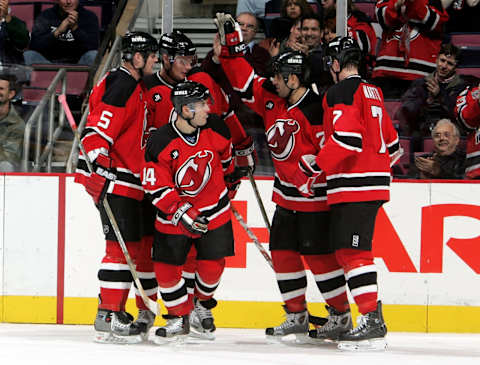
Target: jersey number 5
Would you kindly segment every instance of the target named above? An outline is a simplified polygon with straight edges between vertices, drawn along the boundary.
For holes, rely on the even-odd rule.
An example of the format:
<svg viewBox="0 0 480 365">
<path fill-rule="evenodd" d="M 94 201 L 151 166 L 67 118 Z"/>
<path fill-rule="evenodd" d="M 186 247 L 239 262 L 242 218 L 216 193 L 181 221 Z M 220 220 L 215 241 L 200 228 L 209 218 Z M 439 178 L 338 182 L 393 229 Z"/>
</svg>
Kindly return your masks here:
<svg viewBox="0 0 480 365">
<path fill-rule="evenodd" d="M 112 116 L 113 118 L 113 113 L 112 113 L 108 111 L 104 110 L 101 115 L 100 117 L 100 121 L 97 123 L 98 127 L 100 127 L 106 129 L 107 129 L 111 121 Z"/>
</svg>

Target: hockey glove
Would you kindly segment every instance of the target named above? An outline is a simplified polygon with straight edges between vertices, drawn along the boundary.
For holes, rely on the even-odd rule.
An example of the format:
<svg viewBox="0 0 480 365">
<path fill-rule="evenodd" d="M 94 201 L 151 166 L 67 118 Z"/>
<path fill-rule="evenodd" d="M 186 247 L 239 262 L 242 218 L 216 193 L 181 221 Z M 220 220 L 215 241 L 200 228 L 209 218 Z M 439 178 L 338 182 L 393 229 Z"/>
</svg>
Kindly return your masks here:
<svg viewBox="0 0 480 365">
<path fill-rule="evenodd" d="M 221 56 L 228 57 L 242 55 L 247 46 L 243 43 L 243 38 L 241 30 L 239 25 L 230 14 L 221 13 L 217 13 L 214 22 L 218 30 L 220 37 L 220 42 L 222 46 Z"/>
<path fill-rule="evenodd" d="M 202 234 L 207 233 L 208 229 L 208 221 L 206 217 L 199 215 L 201 214 L 191 203 L 187 202 L 181 202 L 177 203 L 177 207 L 171 219 L 172 224 L 179 227 L 179 223 L 181 223 L 180 227 L 188 237 L 197 238 Z"/>
<path fill-rule="evenodd" d="M 247 136 L 243 142 L 238 145 L 234 146 L 235 152 L 235 166 L 240 169 L 246 171 L 244 176 L 248 175 L 248 170 L 253 174 L 255 167 L 257 159 L 256 150 L 255 152 L 253 140 L 251 136 Z"/>
<path fill-rule="evenodd" d="M 298 163 L 299 167 L 299 171 L 293 176 L 293 182 L 299 191 L 301 195 L 306 197 L 310 197 L 314 196 L 313 188 L 313 184 L 317 177 L 321 175 L 322 171 L 315 162 L 315 155 L 302 155 Z"/>
<path fill-rule="evenodd" d="M 224 180 L 228 191 L 228 196 L 230 200 L 233 200 L 240 186 L 241 178 L 247 175 L 248 174 L 248 170 L 242 169 L 238 167 L 236 167 L 234 171 L 230 174 L 225 176 Z"/>
<path fill-rule="evenodd" d="M 85 187 L 87 191 L 92 197 L 96 205 L 100 203 L 104 198 L 110 184 L 112 182 L 116 180 L 116 175 L 111 169 L 111 158 L 103 154 L 99 154 L 93 163 L 93 171 L 90 176 L 86 180 Z"/>
</svg>

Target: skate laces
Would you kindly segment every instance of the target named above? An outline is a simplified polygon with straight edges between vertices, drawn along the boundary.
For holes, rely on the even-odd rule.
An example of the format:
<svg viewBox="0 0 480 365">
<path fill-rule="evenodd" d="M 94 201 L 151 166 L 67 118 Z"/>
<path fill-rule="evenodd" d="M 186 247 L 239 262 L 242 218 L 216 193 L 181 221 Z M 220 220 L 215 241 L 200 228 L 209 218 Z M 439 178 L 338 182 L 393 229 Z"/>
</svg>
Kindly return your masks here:
<svg viewBox="0 0 480 365">
<path fill-rule="evenodd" d="M 195 304 L 195 312 L 198 316 L 200 320 L 200 322 L 204 320 L 204 319 L 213 318 L 213 316 L 211 310 L 204 307 L 199 303 L 201 302 L 197 300 Z"/>
<path fill-rule="evenodd" d="M 113 312 L 112 319 L 112 328 L 114 328 L 125 329 L 130 328 L 131 324 L 132 324 L 133 318 L 129 313 L 125 312 Z"/>
<path fill-rule="evenodd" d="M 178 330 L 182 330 L 183 328 L 183 318 L 181 317 L 173 317 L 175 318 L 171 318 L 167 319 L 167 323 L 165 327 L 166 331 L 169 332 L 175 332 Z"/>
<path fill-rule="evenodd" d="M 321 327 L 317 328 L 317 331 L 320 333 L 328 332 L 335 329 L 340 326 L 342 326 L 341 320 L 344 316 L 348 315 L 348 312 L 340 313 L 338 313 L 335 309 L 331 307 L 327 307 L 327 311 L 329 312 L 328 320 L 326 324 Z"/>
<path fill-rule="evenodd" d="M 357 326 L 353 329 L 351 333 L 354 334 L 358 333 L 356 332 L 361 332 L 367 325 L 367 315 L 361 315 L 357 318 L 356 323 L 357 321 Z"/>
<path fill-rule="evenodd" d="M 278 329 L 285 329 L 293 327 L 297 324 L 296 317 L 296 315 L 299 313 L 288 313 L 287 312 L 285 321 L 283 323 L 276 327 Z"/>
</svg>

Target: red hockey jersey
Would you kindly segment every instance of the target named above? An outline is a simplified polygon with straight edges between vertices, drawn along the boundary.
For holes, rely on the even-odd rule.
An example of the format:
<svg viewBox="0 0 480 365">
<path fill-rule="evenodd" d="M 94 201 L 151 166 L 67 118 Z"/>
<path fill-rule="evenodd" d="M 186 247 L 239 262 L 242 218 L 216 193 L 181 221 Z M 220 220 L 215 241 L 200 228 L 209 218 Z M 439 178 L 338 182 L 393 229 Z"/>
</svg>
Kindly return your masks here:
<svg viewBox="0 0 480 365">
<path fill-rule="evenodd" d="M 347 23 L 347 29 L 348 35 L 352 37 L 356 40 L 364 54 L 368 55 L 368 65 L 374 66 L 373 65 L 376 56 L 377 38 L 375 31 L 370 22 L 368 17 L 363 13 L 359 11 L 354 11 L 348 16 Z"/>
<path fill-rule="evenodd" d="M 220 118 L 212 113 L 209 117 L 206 126 L 198 129 L 195 136 L 186 136 L 179 131 L 174 122 L 178 116 L 173 112 L 171 122 L 152 132 L 147 144 L 144 166 L 142 170 L 142 183 L 146 193 L 151 197 L 153 205 L 158 208 L 155 226 L 158 231 L 170 234 L 183 234 L 181 228 L 172 224 L 167 213 L 172 205 L 179 202 L 189 202 L 209 220 L 208 226 L 210 230 L 217 228 L 230 220 L 230 203 L 226 186 L 223 177 L 233 172 L 232 145 L 229 130 Z"/>
<path fill-rule="evenodd" d="M 141 86 L 126 68 L 121 67 L 108 73 L 93 89 L 89 99 L 89 111 L 86 127 L 83 133 L 82 142 L 91 162 L 95 160 L 99 153 L 107 154 L 112 160 L 112 165 L 118 178 L 110 185 L 108 193 L 132 198 L 138 200 L 142 200 L 144 194 L 140 179 L 140 172 L 145 147 L 142 143 L 142 138 L 146 124 L 146 104 L 144 100 Z M 84 157 L 80 154 L 75 181 L 84 184 L 85 178 L 89 173 Z"/>
<path fill-rule="evenodd" d="M 147 116 L 148 122 L 150 128 L 158 128 L 167 123 L 170 119 L 173 108 L 170 98 L 171 91 L 174 86 L 161 77 L 160 72 L 157 72 L 144 78 L 144 85 L 146 92 L 147 106 L 148 112 Z M 212 99 L 212 103 L 210 103 L 210 112 L 219 115 L 229 127 L 233 144 L 237 145 L 243 142 L 247 136 L 246 132 L 238 119 L 229 106 L 228 98 L 219 86 L 207 73 L 194 69 L 186 79 L 200 83 L 209 89 Z"/>
<path fill-rule="evenodd" d="M 278 96 L 273 85 L 270 81 L 255 74 L 253 69 L 243 57 L 225 58 L 221 57 L 221 64 L 233 88 L 238 91 L 246 104 L 263 118 L 267 142 L 275 169 L 275 176 L 272 200 L 277 204 L 287 209 L 307 212 L 327 210 L 326 199 L 326 185 L 324 177 L 320 176 L 314 185 L 314 195 L 311 199 L 303 197 L 292 182 L 292 176 L 297 170 L 300 157 L 306 154 L 317 154 L 320 149 L 324 137 L 322 122 L 323 113 L 321 103 L 321 98 L 309 89 L 295 105 L 288 105 L 286 100 Z"/>
<path fill-rule="evenodd" d="M 406 1 L 400 12 L 395 9 L 396 0 L 379 0 L 376 5 L 376 13 L 378 21 L 383 30 L 381 47 L 377 56 L 372 78 L 379 77 L 394 77 L 405 80 L 412 80 L 426 76 L 434 71 L 436 67 L 435 62 L 443 39 L 443 27 L 448 19 L 448 14 L 443 8 L 439 0 L 424 0 Z"/>
<path fill-rule="evenodd" d="M 323 100 L 325 133 L 326 143 L 317 156 L 316 163 L 326 173 L 328 204 L 381 200 L 389 201 L 389 187 L 391 178 L 390 167 L 391 156 L 399 150 L 399 140 L 398 135 L 384 106 L 383 95 L 380 89 L 363 81 L 357 74 L 349 77 L 329 88 Z"/>
<path fill-rule="evenodd" d="M 466 177 L 471 179 L 480 177 L 480 94 L 480 87 L 472 88 L 469 87 L 460 93 L 457 99 L 455 111 L 460 122 L 467 130 L 468 132 L 466 152 L 466 168 L 465 173 Z"/>
</svg>

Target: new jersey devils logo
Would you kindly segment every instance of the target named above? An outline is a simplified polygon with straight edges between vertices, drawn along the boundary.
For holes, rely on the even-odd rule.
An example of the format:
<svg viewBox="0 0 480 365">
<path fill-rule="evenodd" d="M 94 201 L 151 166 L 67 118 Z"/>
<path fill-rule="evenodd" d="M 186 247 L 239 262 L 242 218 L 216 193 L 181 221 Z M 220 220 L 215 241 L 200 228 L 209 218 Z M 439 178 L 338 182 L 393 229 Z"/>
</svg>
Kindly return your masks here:
<svg viewBox="0 0 480 365">
<path fill-rule="evenodd" d="M 295 145 L 295 134 L 299 131 L 300 127 L 297 121 L 292 119 L 283 120 L 279 119 L 275 123 L 266 133 L 267 142 L 271 152 L 273 158 L 277 160 L 283 160 L 287 159 L 290 155 Z"/>
<path fill-rule="evenodd" d="M 198 151 L 195 155 L 188 158 L 177 171 L 175 175 L 175 183 L 184 195 L 195 196 L 203 189 L 211 177 L 212 171 L 211 162 L 213 159 L 213 154 L 210 150 Z"/>
</svg>

